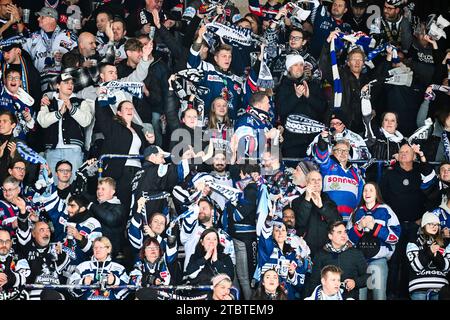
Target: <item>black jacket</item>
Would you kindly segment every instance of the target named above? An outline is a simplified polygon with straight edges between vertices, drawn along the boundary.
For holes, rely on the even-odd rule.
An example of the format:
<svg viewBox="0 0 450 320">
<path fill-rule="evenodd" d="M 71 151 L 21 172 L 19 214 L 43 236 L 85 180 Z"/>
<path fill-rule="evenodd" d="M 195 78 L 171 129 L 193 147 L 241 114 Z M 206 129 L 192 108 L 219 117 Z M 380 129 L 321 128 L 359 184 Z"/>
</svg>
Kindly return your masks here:
<svg viewBox="0 0 450 320">
<path fill-rule="evenodd" d="M 62 123 L 62 130 L 63 140 L 64 144 L 72 144 L 80 146 L 80 148 L 83 148 L 85 139 L 84 129 L 72 116 L 80 107 L 83 100 L 75 97 L 70 98 L 70 103 L 72 104 L 72 108 L 70 112 L 65 112 L 62 116 L 60 112 L 56 112 L 56 117 L 63 120 Z M 44 144 L 47 149 L 55 149 L 58 143 L 59 135 L 59 120 L 43 130 L 44 134 Z M 50 101 L 50 105 L 48 106 L 49 112 L 54 112 L 59 110 L 58 105 L 58 101 L 54 98 Z"/>
<path fill-rule="evenodd" d="M 222 253 L 218 253 L 218 258 L 216 262 L 212 262 L 211 258 L 210 260 L 205 260 L 204 255 L 197 252 L 190 257 L 189 262 L 187 266 L 185 274 L 190 285 L 211 285 L 211 279 L 216 275 L 220 273 L 224 273 L 228 275 L 233 281 L 234 277 L 234 266 L 232 261 L 229 255 Z M 198 274 L 194 273 L 198 272 Z"/>
<path fill-rule="evenodd" d="M 335 203 L 331 200 L 327 194 L 322 192 L 321 194 L 323 206 L 319 208 L 314 204 L 312 200 L 310 202 L 305 200 L 305 194 L 293 200 L 292 207 L 295 213 L 296 221 L 295 228 L 298 236 L 303 236 L 311 250 L 311 255 L 312 257 L 325 245 L 328 240 L 328 233 L 327 229 L 329 224 L 342 219 L 342 218 L 338 211 Z"/>
<path fill-rule="evenodd" d="M 126 222 L 127 216 L 123 206 L 117 198 L 113 198 L 113 199 L 99 204 L 97 200 L 88 207 L 93 216 L 101 223 L 103 236 L 105 236 L 111 241 L 112 245 L 112 256 L 115 257 L 116 253 L 123 248 L 124 240 L 124 233 Z"/>
<path fill-rule="evenodd" d="M 355 248 L 348 248 L 340 252 L 334 252 L 328 249 L 328 247 L 325 247 L 316 254 L 313 260 L 313 267 L 309 285 L 310 292 L 311 294 L 316 286 L 320 285 L 321 273 L 322 268 L 328 265 L 334 265 L 339 267 L 343 270 L 343 274 L 341 276 L 341 282 L 347 279 L 351 279 L 355 281 L 356 285 L 354 289 L 349 292 L 345 289 L 344 293 L 344 297 L 358 299 L 359 293 L 358 289 L 366 287 L 366 282 L 369 276 L 367 273 L 367 262 L 362 252 Z"/>
<path fill-rule="evenodd" d="M 428 176 L 433 173 L 433 168 L 427 163 L 414 163 L 412 171 L 406 171 L 400 167 L 399 163 L 396 163 L 392 170 L 387 170 L 383 176 L 381 182 L 381 190 L 383 198 L 396 214 L 401 222 L 407 221 L 412 222 L 418 220 L 426 210 L 425 206 L 426 198 L 424 191 L 432 187 L 434 183 L 423 184 L 421 175 Z"/>
<path fill-rule="evenodd" d="M 294 123 L 291 118 L 287 119 L 291 115 L 302 115 L 317 121 L 323 122 L 326 109 L 326 104 L 321 93 L 318 85 L 313 82 L 308 83 L 310 94 L 309 98 L 302 96 L 298 98 L 295 93 L 294 84 L 299 85 L 298 81 L 287 76 L 283 78 L 277 92 L 276 101 L 277 112 L 280 116 L 283 127 L 287 130 L 284 131 L 283 155 L 290 157 L 305 157 L 308 145 L 313 140 L 317 133 L 300 133 L 289 129 Z"/>
<path fill-rule="evenodd" d="M 103 107 L 97 106 L 95 112 L 96 122 L 100 128 L 100 130 L 104 135 L 105 139 L 102 148 L 102 154 L 117 154 L 128 155 L 132 143 L 133 137 L 131 130 L 126 127 L 123 123 L 114 118 L 112 110 L 108 107 Z M 105 161 L 105 176 L 113 177 L 117 181 L 121 176 L 127 159 L 109 159 Z M 142 131 L 142 127 L 132 122 L 131 126 L 140 138 L 141 142 L 140 154 L 143 154 L 143 151 L 148 144 Z"/>
</svg>

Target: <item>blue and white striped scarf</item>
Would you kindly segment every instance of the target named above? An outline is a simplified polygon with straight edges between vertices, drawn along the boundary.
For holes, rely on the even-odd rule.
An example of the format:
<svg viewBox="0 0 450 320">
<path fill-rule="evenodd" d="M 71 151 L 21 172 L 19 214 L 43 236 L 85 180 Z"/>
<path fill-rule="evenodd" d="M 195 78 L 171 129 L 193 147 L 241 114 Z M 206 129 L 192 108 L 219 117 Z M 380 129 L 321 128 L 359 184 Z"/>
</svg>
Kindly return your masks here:
<svg viewBox="0 0 450 320">
<path fill-rule="evenodd" d="M 18 141 L 16 145 L 17 145 L 17 150 L 22 158 L 26 161 L 27 161 L 34 164 L 40 164 L 44 165 L 42 170 L 42 174 L 44 179 L 46 183 L 49 181 L 49 174 L 45 166 L 47 163 L 46 159 L 41 156 L 35 151 L 26 145 L 22 142 Z"/>
</svg>

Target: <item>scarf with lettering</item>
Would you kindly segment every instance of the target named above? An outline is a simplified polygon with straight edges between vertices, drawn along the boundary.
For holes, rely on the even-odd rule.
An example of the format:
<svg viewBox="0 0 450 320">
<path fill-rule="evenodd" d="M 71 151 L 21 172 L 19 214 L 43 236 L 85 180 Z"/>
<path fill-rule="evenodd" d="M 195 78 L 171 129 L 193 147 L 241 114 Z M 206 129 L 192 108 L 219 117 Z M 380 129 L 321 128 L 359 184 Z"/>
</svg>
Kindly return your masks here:
<svg viewBox="0 0 450 320">
<path fill-rule="evenodd" d="M 261 38 L 255 34 L 249 29 L 244 28 L 237 26 L 213 22 L 206 24 L 207 31 L 204 35 L 204 39 L 209 44 L 213 44 L 218 42 L 213 40 L 216 36 L 223 41 L 232 45 L 250 46 L 252 45 L 261 44 L 262 42 Z"/>
<path fill-rule="evenodd" d="M 445 130 L 443 130 L 442 135 L 442 140 L 444 148 L 445 153 L 444 154 L 447 161 L 450 161 L 450 142 L 448 136 L 448 132 Z"/>
</svg>

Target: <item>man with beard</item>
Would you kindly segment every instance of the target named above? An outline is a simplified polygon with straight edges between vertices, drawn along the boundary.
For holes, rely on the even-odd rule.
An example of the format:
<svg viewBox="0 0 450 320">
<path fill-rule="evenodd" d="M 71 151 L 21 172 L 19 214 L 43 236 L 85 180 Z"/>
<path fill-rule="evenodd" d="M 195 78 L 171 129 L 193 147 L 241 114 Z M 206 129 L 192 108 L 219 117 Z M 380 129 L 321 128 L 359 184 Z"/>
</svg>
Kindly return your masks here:
<svg viewBox="0 0 450 320">
<path fill-rule="evenodd" d="M 183 220 L 180 235 L 180 240 L 185 249 L 185 253 L 184 270 L 186 270 L 190 257 L 194 252 L 201 235 L 207 228 L 215 227 L 213 223 L 213 215 L 214 205 L 206 199 L 203 198 L 199 200 L 198 205 L 195 205 L 193 209 L 193 213 Z M 219 236 L 219 242 L 224 245 L 224 253 L 229 254 L 234 263 L 235 261 L 234 246 L 231 237 L 226 232 L 219 228 L 217 229 Z"/>
<path fill-rule="evenodd" d="M 19 260 L 12 250 L 12 240 L 9 232 L 0 229 L 0 300 L 10 300 L 21 299 L 21 292 L 17 289 L 26 283 L 26 277 L 30 274 L 28 262 L 25 259 Z"/>
<path fill-rule="evenodd" d="M 76 195 L 69 198 L 67 202 L 67 206 L 61 212 L 55 208 L 48 212 L 54 228 L 54 242 L 63 242 L 63 251 L 67 253 L 71 260 L 69 265 L 75 267 L 80 263 L 86 260 L 90 256 L 93 239 L 102 236 L 102 232 L 100 223 L 97 219 L 93 217 L 91 212 L 87 209 L 88 203 L 86 199 L 82 196 Z M 69 277 L 72 268 L 67 269 Z"/>
<path fill-rule="evenodd" d="M 351 0 L 351 10 L 347 12 L 344 17 L 344 21 L 346 21 L 351 27 L 354 32 L 361 31 L 365 33 L 365 34 L 369 34 L 369 30 L 367 25 L 367 21 L 370 16 L 366 12 L 368 4 L 366 0 Z"/>
<path fill-rule="evenodd" d="M 226 169 L 226 158 L 224 153 L 216 153 L 213 159 L 212 168 L 213 170 L 209 173 L 213 177 L 213 181 L 218 184 L 230 187 L 233 187 L 233 181 L 229 173 Z M 224 210 L 225 206 L 227 200 L 222 196 L 214 192 L 209 196 L 216 202 L 222 211 Z"/>
<path fill-rule="evenodd" d="M 18 218 L 18 231 L 17 235 L 18 241 L 18 251 L 20 259 L 25 259 L 28 261 L 31 273 L 27 279 L 27 283 L 36 284 L 61 284 L 61 273 L 70 262 L 70 256 L 63 250 L 61 245 L 50 244 L 51 231 L 49 226 L 46 222 L 38 221 L 38 217 L 34 214 L 27 212 L 25 201 L 18 197 L 16 204 L 20 212 Z M 37 289 L 32 289 L 30 293 L 30 300 L 39 300 L 43 290 Z"/>
<path fill-rule="evenodd" d="M 413 39 L 412 29 L 410 21 L 402 14 L 403 10 L 402 9 L 405 2 L 402 0 L 385 0 L 383 11 L 383 16 L 376 19 L 374 21 L 370 28 L 370 35 L 376 39 L 378 43 L 383 42 L 388 42 L 400 48 L 405 53 L 407 53 L 412 43 Z"/>
</svg>

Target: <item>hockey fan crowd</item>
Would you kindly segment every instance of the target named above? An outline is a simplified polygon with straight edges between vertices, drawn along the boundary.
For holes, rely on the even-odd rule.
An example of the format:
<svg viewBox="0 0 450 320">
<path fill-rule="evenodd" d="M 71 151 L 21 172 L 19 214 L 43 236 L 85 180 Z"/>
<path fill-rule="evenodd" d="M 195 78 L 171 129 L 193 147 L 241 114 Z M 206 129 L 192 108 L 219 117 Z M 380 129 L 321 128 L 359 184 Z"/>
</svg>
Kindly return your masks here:
<svg viewBox="0 0 450 320">
<path fill-rule="evenodd" d="M 450 241 L 450 5 L 449 0 L 270 0 L 266 2 L 219 0 L 0 0 L 0 195 L 0 300 L 353 300 L 434 300 L 449 299 Z M 240 12 L 236 4 L 248 8 Z"/>
</svg>

